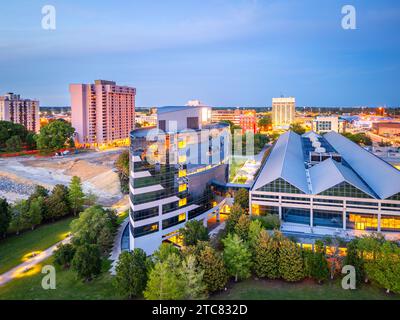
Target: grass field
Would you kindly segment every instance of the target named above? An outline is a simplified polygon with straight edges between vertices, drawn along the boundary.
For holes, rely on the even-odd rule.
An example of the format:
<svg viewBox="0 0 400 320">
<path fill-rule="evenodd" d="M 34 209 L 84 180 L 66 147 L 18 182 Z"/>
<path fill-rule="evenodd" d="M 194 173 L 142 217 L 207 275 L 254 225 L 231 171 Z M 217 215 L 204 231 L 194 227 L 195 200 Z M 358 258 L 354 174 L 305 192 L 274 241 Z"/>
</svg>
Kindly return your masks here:
<svg viewBox="0 0 400 320">
<path fill-rule="evenodd" d="M 341 288 L 340 281 L 330 282 L 320 285 L 311 280 L 306 280 L 299 283 L 290 283 L 278 280 L 258 280 L 250 279 L 236 284 L 232 284 L 227 291 L 217 295 L 210 297 L 216 300 L 303 300 L 400 300 L 400 295 L 390 294 L 386 294 L 385 290 L 369 285 L 364 285 L 356 290 L 344 290 Z"/>
<path fill-rule="evenodd" d="M 70 229 L 70 224 L 73 219 L 72 217 L 70 218 L 64 219 L 51 224 L 44 225 L 32 231 L 28 231 L 18 236 L 13 236 L 4 240 L 0 241 L 0 274 L 1 274 L 18 265 L 24 261 L 24 257 L 32 252 L 41 251 L 46 249 L 65 238 Z"/>
<path fill-rule="evenodd" d="M 35 275 L 11 281 L 4 286 L 0 287 L 0 300 L 84 300 L 121 299 L 122 297 L 118 296 L 112 282 L 112 277 L 108 271 L 110 267 L 110 262 L 106 261 L 103 265 L 103 273 L 95 279 L 89 282 L 84 282 L 76 278 L 76 274 L 71 270 L 64 270 L 57 266 L 56 269 L 56 290 L 44 290 L 40 285 L 44 275 L 39 272 Z M 39 270 L 45 265 L 53 265 L 53 258 L 49 258 L 41 264 Z"/>
</svg>

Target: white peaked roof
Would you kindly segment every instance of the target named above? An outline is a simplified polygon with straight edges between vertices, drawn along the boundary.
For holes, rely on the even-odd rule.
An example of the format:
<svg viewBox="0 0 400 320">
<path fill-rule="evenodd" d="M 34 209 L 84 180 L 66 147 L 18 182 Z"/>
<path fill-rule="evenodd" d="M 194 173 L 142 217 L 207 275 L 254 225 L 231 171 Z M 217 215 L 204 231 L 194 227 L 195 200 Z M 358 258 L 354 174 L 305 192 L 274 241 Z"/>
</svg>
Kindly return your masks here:
<svg viewBox="0 0 400 320">
<path fill-rule="evenodd" d="M 347 182 L 372 197 L 375 197 L 373 193 L 370 189 L 352 170 L 333 160 L 330 158 L 310 168 L 309 170 L 312 187 L 312 194 L 318 194 L 335 186 L 343 182 Z"/>
<path fill-rule="evenodd" d="M 304 165 L 301 136 L 291 131 L 289 131 L 280 136 L 266 162 L 262 168 L 260 173 L 254 184 L 252 189 L 256 190 L 273 181 L 279 178 L 283 179 L 292 185 L 296 187 L 305 193 L 309 193 Z"/>
<path fill-rule="evenodd" d="M 367 151 L 348 139 L 335 132 L 329 132 L 323 136 L 352 168 L 368 185 L 381 199 L 386 199 L 400 192 L 400 171 L 371 153 Z"/>
</svg>

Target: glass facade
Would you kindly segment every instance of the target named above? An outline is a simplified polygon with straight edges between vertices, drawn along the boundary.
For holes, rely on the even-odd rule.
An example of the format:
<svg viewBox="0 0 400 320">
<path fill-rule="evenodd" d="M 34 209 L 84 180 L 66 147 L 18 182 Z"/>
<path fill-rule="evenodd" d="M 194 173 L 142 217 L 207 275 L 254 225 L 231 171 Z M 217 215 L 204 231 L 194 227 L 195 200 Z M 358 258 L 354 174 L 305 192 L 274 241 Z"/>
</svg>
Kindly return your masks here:
<svg viewBox="0 0 400 320">
<path fill-rule="evenodd" d="M 343 182 L 319 194 L 321 195 L 328 196 L 343 197 L 364 198 L 372 198 L 372 197 L 360 190 L 351 185 L 346 182 Z"/>
<path fill-rule="evenodd" d="M 365 231 L 377 231 L 378 229 L 378 216 L 373 214 L 361 214 L 347 213 L 346 216 L 346 228 L 349 229 Z"/>
<path fill-rule="evenodd" d="M 258 189 L 258 191 L 272 192 L 289 193 L 299 194 L 303 194 L 305 193 L 292 185 L 281 178 L 278 178 L 272 182 Z"/>
<path fill-rule="evenodd" d="M 310 225 L 310 210 L 306 209 L 292 208 L 282 208 L 282 220 L 286 222 L 301 224 Z"/>
<path fill-rule="evenodd" d="M 317 210 L 313 210 L 313 226 L 319 226 L 337 228 L 343 228 L 343 217 L 342 212 L 333 211 Z"/>
<path fill-rule="evenodd" d="M 188 156 L 190 148 L 200 148 L 198 142 L 203 132 L 199 130 L 191 134 L 190 138 L 184 133 L 156 135 L 148 140 L 148 131 L 152 129 L 142 129 L 134 130 L 131 134 L 131 169 L 133 173 L 130 178 L 130 183 L 135 192 L 130 192 L 130 199 L 133 206 L 130 211 L 132 219 L 135 222 L 159 216 L 176 211 L 176 215 L 159 221 L 159 223 L 136 227 L 132 226 L 131 233 L 134 238 L 140 237 L 184 223 L 185 221 L 201 214 L 212 208 L 213 196 L 210 186 L 212 178 L 226 184 L 228 176 L 225 163 L 226 159 L 216 164 L 203 163 L 195 165 L 199 169 L 203 168 L 199 174 L 189 169 L 194 165 L 188 164 L 190 158 Z M 217 132 L 229 132 L 228 124 L 211 126 L 210 124 L 209 129 L 217 129 Z M 221 139 L 221 145 L 212 149 L 219 154 L 226 155 L 223 151 L 224 139 Z M 158 200 L 161 202 L 152 204 L 150 209 L 135 210 L 136 207 L 145 205 Z M 215 147 L 216 139 L 206 139 L 206 144 L 211 143 Z M 196 209 L 188 212 L 188 206 L 197 205 Z M 215 168 L 215 175 L 207 174 L 208 170 Z M 176 197 L 175 201 L 164 200 L 171 197 Z M 213 160 L 208 154 L 205 161 Z M 197 156 L 193 152 L 193 156 L 200 158 L 201 154 Z M 219 169 L 227 173 L 222 175 Z M 211 150 L 207 145 L 206 151 Z M 140 188 L 149 188 L 144 191 Z"/>
</svg>

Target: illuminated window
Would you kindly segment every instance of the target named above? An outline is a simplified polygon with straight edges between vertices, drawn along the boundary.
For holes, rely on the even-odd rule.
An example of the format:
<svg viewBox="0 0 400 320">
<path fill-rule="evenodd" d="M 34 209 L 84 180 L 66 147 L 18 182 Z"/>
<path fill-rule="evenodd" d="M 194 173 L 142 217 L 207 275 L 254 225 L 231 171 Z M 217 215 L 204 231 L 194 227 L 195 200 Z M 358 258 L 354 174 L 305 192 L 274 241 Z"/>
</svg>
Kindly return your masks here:
<svg viewBox="0 0 400 320">
<path fill-rule="evenodd" d="M 252 205 L 252 214 L 256 216 L 259 216 L 260 214 L 260 206 L 258 205 Z"/>
<path fill-rule="evenodd" d="M 179 215 L 178 220 L 179 222 L 187 220 L 186 219 L 186 213 L 183 213 Z"/>
<path fill-rule="evenodd" d="M 181 149 L 186 147 L 186 140 L 182 140 L 178 142 L 178 147 Z"/>
<path fill-rule="evenodd" d="M 187 204 L 187 198 L 183 198 L 185 199 L 180 199 L 179 202 L 179 207 L 181 207 Z"/>
<path fill-rule="evenodd" d="M 182 169 L 184 170 L 179 170 L 179 175 L 178 173 L 179 178 L 184 177 L 188 176 L 187 175 L 187 173 L 186 169 Z"/>
<path fill-rule="evenodd" d="M 183 192 L 187 190 L 187 185 L 186 184 L 182 184 L 180 185 L 179 186 L 179 192 Z"/>
<path fill-rule="evenodd" d="M 186 155 L 183 155 L 179 156 L 179 163 L 185 163 L 186 161 Z"/>
</svg>

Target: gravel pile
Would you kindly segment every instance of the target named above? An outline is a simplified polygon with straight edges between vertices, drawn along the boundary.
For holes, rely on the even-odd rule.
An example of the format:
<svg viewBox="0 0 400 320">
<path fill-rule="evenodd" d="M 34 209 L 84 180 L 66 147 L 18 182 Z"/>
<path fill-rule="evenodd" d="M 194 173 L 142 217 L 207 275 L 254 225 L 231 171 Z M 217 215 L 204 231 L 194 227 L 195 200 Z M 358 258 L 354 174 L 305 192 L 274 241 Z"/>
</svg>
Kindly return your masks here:
<svg viewBox="0 0 400 320">
<path fill-rule="evenodd" d="M 10 192 L 19 194 L 24 195 L 29 195 L 34 192 L 35 187 L 33 185 L 29 185 L 21 184 L 15 182 L 10 179 L 4 177 L 0 177 L 0 191 L 6 192 Z"/>
</svg>

